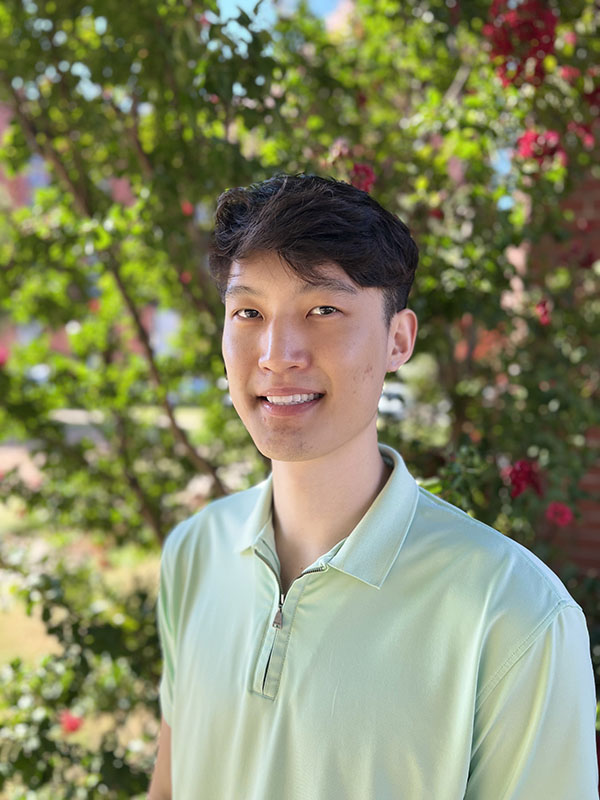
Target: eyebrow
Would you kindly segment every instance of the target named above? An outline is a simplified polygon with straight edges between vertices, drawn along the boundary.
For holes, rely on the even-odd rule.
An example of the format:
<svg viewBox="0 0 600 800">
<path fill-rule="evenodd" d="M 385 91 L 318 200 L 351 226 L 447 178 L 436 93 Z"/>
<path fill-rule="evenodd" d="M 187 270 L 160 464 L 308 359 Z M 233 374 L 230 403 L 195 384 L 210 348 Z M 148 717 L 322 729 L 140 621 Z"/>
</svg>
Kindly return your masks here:
<svg viewBox="0 0 600 800">
<path fill-rule="evenodd" d="M 298 290 L 297 294 L 302 295 L 309 294 L 314 291 L 325 290 L 352 295 L 358 294 L 358 288 L 344 281 L 334 278 L 324 277 L 312 282 L 304 282 L 303 286 Z M 225 297 L 233 297 L 241 295 L 264 296 L 264 293 L 252 287 L 241 284 L 226 287 Z"/>
</svg>

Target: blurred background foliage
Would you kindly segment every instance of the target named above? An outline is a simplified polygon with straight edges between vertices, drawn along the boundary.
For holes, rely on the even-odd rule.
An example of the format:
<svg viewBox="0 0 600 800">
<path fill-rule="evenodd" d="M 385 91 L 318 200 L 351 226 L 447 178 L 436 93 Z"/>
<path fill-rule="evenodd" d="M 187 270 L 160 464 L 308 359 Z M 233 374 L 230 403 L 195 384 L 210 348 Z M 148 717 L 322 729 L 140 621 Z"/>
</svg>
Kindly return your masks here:
<svg viewBox="0 0 600 800">
<path fill-rule="evenodd" d="M 577 255 L 577 219 L 563 202 L 585 177 L 600 179 L 600 12 L 594 0 L 406 0 L 356 0 L 342 5 L 327 25 L 304 4 L 279 9 L 268 24 L 257 21 L 261 6 L 223 18 L 216 4 L 186 0 L 0 1 L 0 101 L 12 115 L 0 152 L 0 166 L 11 177 L 42 163 L 46 178 L 26 207 L 5 206 L 0 217 L 0 326 L 35 324 L 36 336 L 0 353 L 0 441 L 26 443 L 40 476 L 31 482 L 14 469 L 0 480 L 0 502 L 26 516 L 19 535 L 0 543 L 0 573 L 57 642 L 56 651 L 35 664 L 16 658 L 0 674 L 0 793 L 9 798 L 144 797 L 152 762 L 160 668 L 152 586 L 124 581 L 112 586 L 103 570 L 132 546 L 138 558 L 153 559 L 171 526 L 211 498 L 252 484 L 267 471 L 230 405 L 220 352 L 221 303 L 206 274 L 206 250 L 216 198 L 224 189 L 261 180 L 279 171 L 327 174 L 364 188 L 409 223 L 422 254 L 411 302 L 421 324 L 416 356 L 387 384 L 379 421 L 382 440 L 398 448 L 426 487 L 527 545 L 556 567 L 588 615 L 593 646 L 600 644 L 598 581 L 562 559 L 545 531 L 570 524 L 581 496 L 580 479 L 592 459 L 584 433 L 599 420 L 592 404 L 599 378 L 591 344 L 598 336 L 600 254 Z M 59 546 L 36 558 L 30 534 L 87 536 L 99 554 L 92 566 L 64 558 Z M 175 311 L 177 323 L 166 345 L 152 331 L 147 311 Z M 545 240 L 569 254 L 546 269 L 536 268 L 530 254 Z M 56 349 L 52 336 L 64 329 L 68 345 Z M 82 721 L 93 721 L 93 732 L 80 736 Z"/>
</svg>

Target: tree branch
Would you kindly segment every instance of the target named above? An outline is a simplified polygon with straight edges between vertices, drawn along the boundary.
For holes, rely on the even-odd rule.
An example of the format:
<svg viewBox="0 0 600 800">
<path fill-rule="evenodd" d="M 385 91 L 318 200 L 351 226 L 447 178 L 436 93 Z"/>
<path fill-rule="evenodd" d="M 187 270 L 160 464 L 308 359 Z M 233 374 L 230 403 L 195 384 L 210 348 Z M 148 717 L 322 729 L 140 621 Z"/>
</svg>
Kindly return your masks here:
<svg viewBox="0 0 600 800">
<path fill-rule="evenodd" d="M 210 474 L 213 479 L 215 485 L 217 496 L 223 496 L 226 492 L 225 488 L 219 478 L 214 467 L 200 455 L 192 445 L 184 431 L 180 428 L 175 418 L 173 408 L 164 389 L 148 334 L 142 322 L 140 314 L 123 281 L 118 268 L 118 261 L 114 254 L 110 252 L 111 258 L 107 268 L 113 276 L 123 300 L 133 320 L 137 335 L 147 361 L 152 381 L 157 391 L 159 402 L 165 411 L 169 420 L 171 430 L 175 438 L 182 446 L 193 464 L 199 471 Z"/>
<path fill-rule="evenodd" d="M 154 168 L 148 156 L 143 149 L 140 142 L 137 121 L 137 109 L 138 105 L 136 97 L 134 98 L 132 108 L 133 110 L 131 126 L 127 124 L 127 116 L 116 104 L 110 96 L 105 96 L 105 100 L 122 120 L 123 126 L 127 136 L 131 142 L 139 164 L 141 172 L 145 179 L 150 180 L 154 177 Z"/>
<path fill-rule="evenodd" d="M 462 63 L 458 69 L 453 79 L 451 84 L 445 93 L 441 104 L 442 106 L 447 103 L 452 103 L 456 102 L 466 83 L 471 72 L 472 66 Z"/>
<path fill-rule="evenodd" d="M 23 111 L 21 99 L 9 82 L 8 88 L 14 99 L 13 110 L 22 127 L 23 132 L 32 152 L 36 153 L 53 165 L 59 179 L 66 187 L 68 191 L 72 196 L 77 211 L 83 216 L 89 216 L 89 211 L 86 199 L 81 197 L 78 187 L 74 184 L 60 158 L 54 149 L 49 143 L 47 137 L 43 143 L 39 142 L 37 138 L 39 133 L 33 121 Z"/>
<path fill-rule="evenodd" d="M 119 437 L 120 446 L 123 463 L 123 470 L 127 483 L 138 499 L 142 516 L 151 529 L 153 530 L 159 542 L 163 541 L 165 534 L 160 519 L 151 507 L 138 479 L 132 470 L 128 452 L 128 443 L 124 418 L 120 414 L 115 414 L 116 424 Z"/>
<path fill-rule="evenodd" d="M 217 496 L 226 495 L 226 490 L 219 478 L 214 467 L 195 450 L 184 431 L 178 426 L 173 410 L 163 386 L 150 341 L 138 311 L 121 277 L 118 266 L 119 261 L 115 253 L 109 250 L 110 259 L 107 268 L 113 276 L 132 319 L 149 367 L 151 379 L 157 391 L 159 402 L 166 412 L 174 438 L 181 444 L 194 466 L 201 472 L 210 474 L 213 479 Z M 75 207 L 82 216 L 89 217 L 91 213 L 87 199 L 81 196 L 80 189 L 74 184 L 56 152 L 47 142 L 40 144 L 36 137 L 37 132 L 34 124 L 22 110 L 19 97 L 9 82 L 8 87 L 15 100 L 14 110 L 32 150 L 48 160 L 52 163 L 59 177 L 63 182 L 72 196 Z"/>
</svg>

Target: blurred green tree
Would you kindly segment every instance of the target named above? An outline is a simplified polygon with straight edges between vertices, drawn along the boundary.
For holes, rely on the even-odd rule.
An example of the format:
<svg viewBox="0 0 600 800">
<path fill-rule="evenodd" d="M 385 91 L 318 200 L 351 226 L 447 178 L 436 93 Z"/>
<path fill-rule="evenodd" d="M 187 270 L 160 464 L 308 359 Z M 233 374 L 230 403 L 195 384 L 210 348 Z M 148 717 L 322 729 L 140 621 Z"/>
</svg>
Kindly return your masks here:
<svg viewBox="0 0 600 800">
<path fill-rule="evenodd" d="M 594 1 L 360 0 L 329 30 L 304 4 L 266 30 L 242 10 L 230 22 L 220 19 L 216 3 L 148 2 L 12 0 L 0 3 L 0 100 L 13 115 L 0 152 L 0 165 L 9 176 L 30 168 L 33 155 L 42 159 L 49 179 L 26 208 L 5 208 L 0 221 L 0 311 L 6 324 L 38 323 L 39 335 L 0 358 L 0 435 L 29 443 L 44 478 L 34 487 L 10 472 L 0 484 L 0 499 L 18 495 L 48 525 L 102 533 L 110 547 L 132 541 L 153 548 L 189 510 L 180 493 L 194 476 L 206 476 L 206 499 L 254 482 L 267 470 L 230 407 L 220 354 L 220 302 L 206 275 L 206 250 L 216 196 L 226 188 L 261 180 L 276 172 L 316 171 L 355 183 L 407 220 L 423 253 L 411 304 L 422 322 L 417 356 L 390 385 L 380 421 L 382 439 L 399 448 L 426 486 L 553 560 L 556 556 L 540 532 L 547 525 L 567 525 L 581 493 L 578 482 L 591 458 L 583 434 L 596 419 L 592 402 L 599 367 L 589 358 L 598 329 L 597 259 L 576 255 L 577 221 L 563 201 L 586 174 L 600 179 L 598 162 L 600 97 L 600 13 Z M 42 797 L 132 797 L 144 791 L 148 764 L 109 733 L 93 753 L 67 742 L 65 732 L 77 725 L 77 714 L 56 723 L 58 709 L 115 710 L 122 716 L 145 707 L 156 713 L 157 644 L 147 598 L 138 592 L 122 599 L 97 585 L 104 609 L 90 603 L 89 579 L 57 564 L 23 582 L 27 602 L 41 605 L 48 628 L 65 648 L 33 673 L 16 661 L 2 679 L 0 784 L 19 779 Z M 598 641 L 598 585 L 571 569 L 568 584 L 588 612 L 594 642 Z M 152 333 L 147 309 L 177 311 L 180 324 L 166 347 Z M 534 269 L 529 256 L 544 236 L 552 238 L 558 257 L 548 269 Z M 65 424 L 65 408 L 86 411 L 86 424 L 78 437 Z M 69 347 L 52 348 L 51 334 L 65 328 Z"/>
</svg>

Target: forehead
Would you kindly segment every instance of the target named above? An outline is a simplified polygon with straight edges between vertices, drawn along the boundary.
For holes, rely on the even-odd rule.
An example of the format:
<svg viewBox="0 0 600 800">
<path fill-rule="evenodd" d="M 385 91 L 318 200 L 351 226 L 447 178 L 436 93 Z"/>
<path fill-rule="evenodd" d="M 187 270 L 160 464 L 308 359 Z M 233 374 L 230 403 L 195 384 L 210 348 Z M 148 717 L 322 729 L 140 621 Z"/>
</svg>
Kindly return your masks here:
<svg viewBox="0 0 600 800">
<path fill-rule="evenodd" d="M 277 288 L 292 288 L 295 292 L 305 293 L 317 288 L 353 294 L 357 294 L 366 290 L 354 282 L 340 266 L 333 262 L 325 262 L 317 267 L 311 268 L 305 278 L 299 274 L 276 253 L 269 252 L 232 262 L 227 281 L 226 296 L 237 292 L 241 289 L 250 289 L 254 291 Z"/>
</svg>

